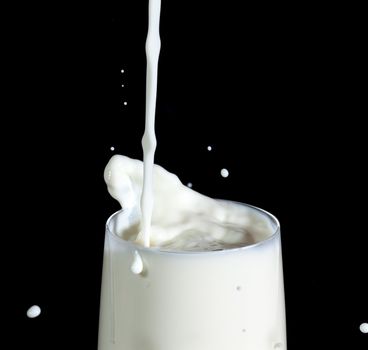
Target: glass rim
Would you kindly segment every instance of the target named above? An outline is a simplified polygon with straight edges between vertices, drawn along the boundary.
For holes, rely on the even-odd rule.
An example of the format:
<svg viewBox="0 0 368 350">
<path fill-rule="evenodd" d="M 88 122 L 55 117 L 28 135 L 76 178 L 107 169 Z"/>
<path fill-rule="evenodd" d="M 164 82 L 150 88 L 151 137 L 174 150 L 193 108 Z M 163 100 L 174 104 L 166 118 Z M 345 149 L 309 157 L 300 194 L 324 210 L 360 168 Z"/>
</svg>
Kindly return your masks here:
<svg viewBox="0 0 368 350">
<path fill-rule="evenodd" d="M 280 236 L 280 224 L 277 218 L 272 214 L 265 210 L 255 206 L 245 203 L 231 200 L 217 199 L 216 200 L 227 202 L 230 202 L 245 206 L 250 208 L 254 210 L 267 217 L 275 228 L 272 234 L 271 234 L 266 238 L 260 241 L 248 245 L 220 250 L 206 251 L 198 251 L 176 250 L 168 250 L 161 247 L 152 246 L 148 247 L 138 244 L 133 241 L 129 241 L 124 239 L 112 231 L 109 226 L 113 219 L 126 210 L 121 209 L 112 214 L 107 220 L 105 225 L 105 229 L 109 236 L 116 240 L 120 243 L 131 247 L 137 250 L 142 251 L 146 251 L 151 253 L 166 254 L 193 255 L 208 254 L 223 254 L 251 249 L 264 245 L 276 238 L 278 236 Z"/>
</svg>

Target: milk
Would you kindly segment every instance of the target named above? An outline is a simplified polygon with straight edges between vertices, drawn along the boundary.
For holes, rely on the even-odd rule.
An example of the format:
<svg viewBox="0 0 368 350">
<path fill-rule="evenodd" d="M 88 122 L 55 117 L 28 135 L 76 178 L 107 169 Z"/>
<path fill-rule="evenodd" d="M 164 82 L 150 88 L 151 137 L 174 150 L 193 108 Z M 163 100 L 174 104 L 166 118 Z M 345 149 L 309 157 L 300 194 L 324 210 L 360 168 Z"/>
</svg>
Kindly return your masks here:
<svg viewBox="0 0 368 350">
<path fill-rule="evenodd" d="M 275 228 L 275 232 L 267 241 L 246 247 L 219 251 L 201 252 L 179 252 L 161 251 L 157 248 L 146 248 L 120 238 L 114 231 L 118 219 L 129 226 L 129 216 L 123 212 L 109 219 L 106 236 L 102 288 L 99 339 L 99 350 L 257 350 L 286 349 L 285 322 L 282 265 L 279 230 L 276 222 L 272 217 L 268 218 Z M 142 273 L 133 273 L 131 269 L 136 257 L 136 251 L 144 265 Z"/>
<path fill-rule="evenodd" d="M 286 349 L 285 316 L 280 228 L 276 218 L 262 210 L 248 205 L 212 199 L 194 191 L 189 186 L 184 186 L 176 176 L 153 163 L 156 141 L 154 130 L 158 59 L 160 48 L 159 26 L 160 0 L 149 0 L 149 28 L 146 45 L 147 62 L 146 111 L 146 126 L 142 142 L 144 153 L 144 162 L 117 155 L 111 158 L 105 170 L 104 176 L 109 192 L 121 205 L 123 209 L 108 220 L 106 228 L 100 310 L 99 339 L 98 350 L 253 350 Z M 227 169 L 221 169 L 221 176 L 228 177 L 230 173 Z"/>
<path fill-rule="evenodd" d="M 99 344 L 99 350 L 253 350 L 286 349 L 285 318 L 282 263 L 279 225 L 276 218 L 260 209 L 237 203 L 212 199 L 196 192 L 181 183 L 179 178 L 157 165 L 153 167 L 153 192 L 156 202 L 152 214 L 151 245 L 148 249 L 136 240 L 142 229 L 140 201 L 143 181 L 143 165 L 141 161 L 118 155 L 114 155 L 106 166 L 104 177 L 111 195 L 119 201 L 123 209 L 111 217 L 107 222 L 102 285 Z"/>
<path fill-rule="evenodd" d="M 182 184 L 178 177 L 157 165 L 152 166 L 153 193 L 156 202 L 151 215 L 150 240 L 151 246 L 167 250 L 190 251 L 210 251 L 241 247 L 263 241 L 272 235 L 274 228 L 264 215 L 248 207 L 227 201 L 219 201 L 201 194 Z M 143 225 L 143 211 L 140 205 L 140 201 L 144 180 L 143 169 L 144 165 L 141 161 L 120 155 L 114 155 L 110 160 L 105 168 L 104 177 L 109 192 L 120 204 L 129 217 L 130 223 L 128 227 L 117 222 L 115 233 L 123 239 L 143 244 L 137 238 L 142 235 Z"/>
<path fill-rule="evenodd" d="M 152 170 L 153 172 L 154 155 L 156 147 L 156 140 L 154 127 L 155 119 L 156 100 L 157 92 L 157 82 L 158 62 L 161 43 L 159 33 L 159 27 L 161 0 L 149 0 L 149 25 L 146 43 L 147 68 L 146 81 L 146 103 L 145 126 L 145 131 L 142 139 L 142 143 L 144 156 L 144 175 L 143 192 L 141 196 L 142 220 L 142 231 L 140 235 L 137 239 L 146 246 L 150 246 L 150 228 L 153 205 Z"/>
</svg>

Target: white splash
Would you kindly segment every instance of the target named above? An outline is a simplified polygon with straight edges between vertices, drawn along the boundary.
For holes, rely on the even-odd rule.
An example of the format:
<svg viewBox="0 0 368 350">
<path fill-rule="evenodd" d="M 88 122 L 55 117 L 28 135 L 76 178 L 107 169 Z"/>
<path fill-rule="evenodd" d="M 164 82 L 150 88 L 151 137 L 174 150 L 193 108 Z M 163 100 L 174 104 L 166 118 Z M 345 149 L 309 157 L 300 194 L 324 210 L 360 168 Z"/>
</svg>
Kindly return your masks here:
<svg viewBox="0 0 368 350">
<path fill-rule="evenodd" d="M 212 151 L 212 146 L 208 146 L 207 149 L 208 151 Z"/>
<path fill-rule="evenodd" d="M 160 246 L 170 250 L 212 250 L 232 248 L 251 244 L 269 237 L 275 231 L 270 222 L 262 215 L 244 206 L 235 203 L 219 201 L 203 195 L 189 188 L 180 182 L 179 178 L 158 165 L 154 165 L 153 171 L 154 181 L 153 193 L 156 204 L 152 213 L 152 223 L 150 227 L 150 246 L 155 247 Z M 143 246 L 144 241 L 136 239 L 142 232 L 142 219 L 139 210 L 139 205 L 143 179 L 143 165 L 141 161 L 118 155 L 114 155 L 106 166 L 104 174 L 104 178 L 111 196 L 120 202 L 121 207 L 132 212 L 132 220 L 137 224 L 132 231 L 122 227 L 117 230 L 118 234 L 126 240 L 136 241 Z M 238 285 L 242 285 L 239 280 Z"/>
<path fill-rule="evenodd" d="M 221 171 L 221 176 L 225 178 L 227 178 L 229 175 L 229 171 L 225 168 L 224 167 Z"/>
<path fill-rule="evenodd" d="M 30 318 L 34 318 L 38 317 L 41 313 L 41 309 L 38 305 L 34 305 L 28 309 L 27 312 L 27 317 Z"/>
<path fill-rule="evenodd" d="M 142 273 L 144 267 L 143 265 L 143 261 L 138 251 L 135 251 L 134 254 L 134 258 L 133 262 L 131 266 L 131 270 L 133 274 L 138 274 Z"/>
<path fill-rule="evenodd" d="M 368 332 L 368 323 L 362 323 L 359 328 L 361 332 L 367 334 Z"/>
</svg>

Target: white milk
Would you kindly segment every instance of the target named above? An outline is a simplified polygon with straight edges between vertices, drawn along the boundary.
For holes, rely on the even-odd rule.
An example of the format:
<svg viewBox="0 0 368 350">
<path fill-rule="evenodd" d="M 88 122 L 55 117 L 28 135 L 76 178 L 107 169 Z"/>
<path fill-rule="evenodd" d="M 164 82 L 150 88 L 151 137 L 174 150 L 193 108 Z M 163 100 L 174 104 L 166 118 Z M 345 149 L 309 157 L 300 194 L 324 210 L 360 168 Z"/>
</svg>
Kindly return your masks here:
<svg viewBox="0 0 368 350">
<path fill-rule="evenodd" d="M 30 318 L 34 318 L 38 317 L 41 313 L 41 309 L 38 305 L 34 305 L 28 309 L 27 312 L 27 317 Z"/>
<path fill-rule="evenodd" d="M 183 185 L 176 176 L 155 165 L 153 171 L 155 204 L 152 217 L 151 248 L 136 243 L 136 237 L 141 232 L 140 195 L 142 191 L 142 162 L 122 156 L 113 156 L 105 169 L 105 178 L 110 194 L 119 201 L 124 209 L 108 220 L 105 245 L 100 318 L 99 350 L 255 350 L 286 349 L 285 320 L 282 263 L 279 227 L 277 219 L 261 210 L 232 202 L 215 200 L 200 194 Z"/>
<path fill-rule="evenodd" d="M 260 209 L 227 201 L 218 201 L 202 195 L 183 185 L 176 176 L 153 164 L 156 145 L 154 125 L 157 84 L 157 72 L 160 43 L 159 30 L 160 0 L 149 0 L 149 28 L 146 45 L 147 62 L 146 111 L 146 126 L 142 142 L 144 153 L 144 163 L 122 156 L 113 156 L 106 168 L 104 175 L 110 194 L 121 203 L 123 210 L 109 218 L 106 230 L 100 313 L 99 338 L 99 350 L 256 350 L 286 349 L 285 320 L 282 263 L 279 226 L 276 219 Z M 222 171 L 221 175 L 227 177 L 229 173 Z"/>
<path fill-rule="evenodd" d="M 153 195 L 155 199 L 155 204 L 152 214 L 150 241 L 152 247 L 160 247 L 166 250 L 205 251 L 240 247 L 262 241 L 271 236 L 274 230 L 270 222 L 257 212 L 247 207 L 232 202 L 215 200 L 199 193 L 182 184 L 177 176 L 168 172 L 158 165 L 154 165 L 152 173 L 153 177 Z M 114 155 L 110 160 L 105 169 L 104 177 L 107 184 L 109 193 L 119 202 L 125 213 L 129 213 L 131 224 L 128 229 L 124 226 L 115 228 L 115 233 L 126 240 L 136 241 L 143 231 L 143 215 L 141 215 L 140 202 L 143 180 L 143 165 L 141 161 L 120 155 Z"/>
<path fill-rule="evenodd" d="M 155 119 L 156 100 L 157 90 L 157 80 L 158 62 L 161 43 L 159 33 L 159 27 L 161 0 L 149 0 L 149 25 L 146 43 L 147 68 L 146 83 L 146 102 L 145 131 L 142 140 L 143 151 L 144 155 L 144 178 L 143 191 L 141 199 L 142 217 L 142 231 L 140 235 L 137 239 L 146 246 L 150 246 L 150 228 L 153 205 L 152 172 L 154 161 L 154 155 L 156 147 L 156 140 L 154 127 Z"/>
</svg>

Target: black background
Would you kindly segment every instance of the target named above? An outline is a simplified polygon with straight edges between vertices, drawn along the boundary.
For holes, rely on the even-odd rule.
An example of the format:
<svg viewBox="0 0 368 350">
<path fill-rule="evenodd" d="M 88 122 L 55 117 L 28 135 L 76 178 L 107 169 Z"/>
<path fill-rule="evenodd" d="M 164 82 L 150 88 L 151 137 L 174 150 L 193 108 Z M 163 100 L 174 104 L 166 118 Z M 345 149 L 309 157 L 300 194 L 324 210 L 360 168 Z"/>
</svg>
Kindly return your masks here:
<svg viewBox="0 0 368 350">
<path fill-rule="evenodd" d="M 368 336 L 359 332 L 359 324 L 368 321 L 366 270 L 367 266 L 367 242 L 365 224 L 365 130 L 362 120 L 367 114 L 364 98 L 365 71 L 362 9 L 354 8 L 269 4 L 250 5 L 234 2 L 163 1 L 156 129 L 158 142 L 156 162 L 178 175 L 184 183 L 192 182 L 194 189 L 213 197 L 242 201 L 267 209 L 280 219 L 282 230 L 289 349 L 366 349 Z M 143 134 L 145 93 L 145 39 L 147 28 L 147 1 L 131 0 L 81 8 L 70 6 L 20 6 L 4 11 L 3 69 L 2 158 L 4 222 L 2 253 L 4 304 L 6 310 L 4 339 L 10 349 L 36 348 L 97 349 L 100 280 L 105 221 L 119 206 L 108 196 L 102 177 L 104 166 L 114 152 L 142 159 L 140 140 Z M 27 319 L 26 310 L 33 304 L 41 305 L 42 315 L 35 319 Z M 225 179 L 219 175 L 224 166 L 231 175 Z"/>
</svg>

